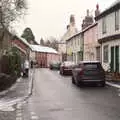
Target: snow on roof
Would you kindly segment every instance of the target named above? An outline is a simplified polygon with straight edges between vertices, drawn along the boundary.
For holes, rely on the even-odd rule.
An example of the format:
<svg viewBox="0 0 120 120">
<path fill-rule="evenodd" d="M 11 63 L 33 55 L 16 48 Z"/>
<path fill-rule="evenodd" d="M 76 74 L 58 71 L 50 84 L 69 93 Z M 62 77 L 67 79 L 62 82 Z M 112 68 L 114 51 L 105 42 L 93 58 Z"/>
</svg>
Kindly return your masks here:
<svg viewBox="0 0 120 120">
<path fill-rule="evenodd" d="M 30 46 L 30 45 L 27 41 L 27 40 L 19 36 L 17 36 L 22 42 L 28 46 Z"/>
<path fill-rule="evenodd" d="M 39 52 L 52 53 L 58 54 L 58 52 L 54 49 L 52 48 L 39 45 L 30 45 L 30 46 L 33 52 L 34 51 Z"/>
</svg>

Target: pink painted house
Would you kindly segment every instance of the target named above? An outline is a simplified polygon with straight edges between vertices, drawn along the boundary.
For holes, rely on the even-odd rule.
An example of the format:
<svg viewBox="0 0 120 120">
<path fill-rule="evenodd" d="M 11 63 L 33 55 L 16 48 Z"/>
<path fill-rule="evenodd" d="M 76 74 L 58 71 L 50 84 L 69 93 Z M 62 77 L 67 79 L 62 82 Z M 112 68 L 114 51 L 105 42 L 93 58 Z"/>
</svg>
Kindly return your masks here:
<svg viewBox="0 0 120 120">
<path fill-rule="evenodd" d="M 49 64 L 53 61 L 60 61 L 60 55 L 59 54 L 51 53 L 52 54 L 48 53 L 47 56 L 47 67 L 49 67 Z"/>
<path fill-rule="evenodd" d="M 85 61 L 90 60 L 95 60 L 100 61 L 100 44 L 98 43 L 97 28 L 97 23 L 95 23 L 89 26 L 85 29 L 83 31 L 84 47 L 83 60 L 87 60 Z"/>
<path fill-rule="evenodd" d="M 60 61 L 60 56 L 58 52 L 54 49 L 52 48 L 39 45 L 30 45 L 30 46 L 32 50 L 30 53 L 30 59 L 37 62 L 39 67 L 41 67 L 45 68 L 49 67 L 49 64 L 53 61 Z"/>
</svg>

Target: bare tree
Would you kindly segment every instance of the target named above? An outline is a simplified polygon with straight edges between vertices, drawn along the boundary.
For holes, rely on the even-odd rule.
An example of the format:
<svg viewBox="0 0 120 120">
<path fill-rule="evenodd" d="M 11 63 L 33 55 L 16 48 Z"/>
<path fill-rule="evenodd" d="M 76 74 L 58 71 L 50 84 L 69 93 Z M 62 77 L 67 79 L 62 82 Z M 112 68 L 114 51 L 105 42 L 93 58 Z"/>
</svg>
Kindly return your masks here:
<svg viewBox="0 0 120 120">
<path fill-rule="evenodd" d="M 0 0 L 0 27 L 5 28 L 3 27 L 8 28 L 9 28 L 10 24 L 14 21 L 15 21 L 18 16 L 20 16 L 24 14 L 27 7 L 26 6 L 26 0 Z"/>
<path fill-rule="evenodd" d="M 22 15 L 24 15 L 27 8 L 27 5 L 26 0 L 0 0 L 0 46 L 1 50 L 3 46 L 2 43 L 3 45 L 4 36 L 6 31 L 9 31 L 9 28 L 11 28 L 11 24 L 19 17 Z"/>
</svg>

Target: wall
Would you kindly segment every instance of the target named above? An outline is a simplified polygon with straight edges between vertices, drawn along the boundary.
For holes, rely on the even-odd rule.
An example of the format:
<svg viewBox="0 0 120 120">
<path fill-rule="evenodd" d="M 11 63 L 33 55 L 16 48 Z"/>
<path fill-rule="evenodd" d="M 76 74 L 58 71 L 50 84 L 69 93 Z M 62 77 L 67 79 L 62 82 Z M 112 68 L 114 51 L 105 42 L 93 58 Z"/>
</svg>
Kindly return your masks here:
<svg viewBox="0 0 120 120">
<path fill-rule="evenodd" d="M 58 54 L 54 54 L 52 53 L 50 54 L 51 53 L 47 54 L 47 67 L 49 67 L 49 64 L 53 61 L 60 61 L 60 55 Z"/>
<path fill-rule="evenodd" d="M 102 32 L 102 22 L 103 18 L 99 20 L 98 21 L 98 39 L 102 39 L 101 38 L 116 34 L 119 34 L 120 33 L 120 29 L 117 31 L 115 31 L 115 12 L 114 12 L 110 14 L 105 17 L 106 19 L 106 31 L 107 31 L 104 35 Z M 120 9 L 119 11 L 119 29 L 120 27 Z"/>
<path fill-rule="evenodd" d="M 82 59 L 87 60 L 96 60 L 97 58 L 96 51 L 96 47 L 99 46 L 100 46 L 98 42 L 98 41 L 97 37 L 98 39 L 97 32 L 97 25 L 96 25 L 92 27 L 91 28 L 84 32 L 84 58 Z"/>
<path fill-rule="evenodd" d="M 83 37 L 81 33 L 80 33 L 76 35 L 72 37 L 70 37 L 72 38 L 67 41 L 67 60 L 70 60 L 75 62 L 76 63 L 81 60 L 82 60 L 81 55 L 80 57 L 79 52 L 83 52 Z"/>
<path fill-rule="evenodd" d="M 110 42 L 103 43 L 102 46 L 102 65 L 106 72 L 108 69 L 109 69 L 111 60 L 111 52 L 110 48 L 114 46 L 117 46 L 118 44 L 119 48 L 119 57 L 120 55 L 120 39 L 116 40 L 114 40 Z M 108 45 L 108 62 L 106 63 L 104 62 L 103 57 L 103 47 L 106 45 Z M 120 58 L 119 60 L 119 69 L 120 67 Z M 120 69 L 119 70 L 120 72 Z"/>
<path fill-rule="evenodd" d="M 36 52 L 36 60 L 38 64 L 39 67 L 43 67 L 46 68 L 47 66 L 47 53 Z"/>
</svg>

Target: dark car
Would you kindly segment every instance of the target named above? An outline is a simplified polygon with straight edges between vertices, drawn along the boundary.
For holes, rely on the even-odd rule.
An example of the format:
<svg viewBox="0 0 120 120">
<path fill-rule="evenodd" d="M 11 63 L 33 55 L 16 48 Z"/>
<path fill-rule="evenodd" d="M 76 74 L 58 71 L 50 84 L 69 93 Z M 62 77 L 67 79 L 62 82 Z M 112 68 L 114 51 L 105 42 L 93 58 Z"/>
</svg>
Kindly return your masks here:
<svg viewBox="0 0 120 120">
<path fill-rule="evenodd" d="M 101 65 L 101 63 L 97 61 L 83 61 L 81 62 L 75 66 L 74 67 L 72 70 L 72 83 L 77 85 L 78 86 L 82 86 L 84 82 L 85 83 L 95 83 L 100 84 L 103 88 L 105 85 L 105 72 Z"/>
<path fill-rule="evenodd" d="M 52 69 L 59 70 L 60 68 L 60 64 L 62 64 L 58 61 L 54 61 L 49 64 L 49 67 L 52 71 Z"/>
<path fill-rule="evenodd" d="M 72 75 L 72 67 L 76 64 L 72 61 L 65 61 L 61 64 L 60 69 L 60 74 L 62 75 L 66 75 L 64 74 L 68 75 Z"/>
</svg>

